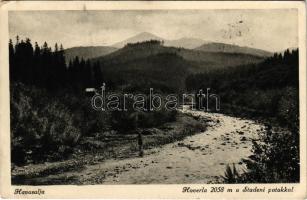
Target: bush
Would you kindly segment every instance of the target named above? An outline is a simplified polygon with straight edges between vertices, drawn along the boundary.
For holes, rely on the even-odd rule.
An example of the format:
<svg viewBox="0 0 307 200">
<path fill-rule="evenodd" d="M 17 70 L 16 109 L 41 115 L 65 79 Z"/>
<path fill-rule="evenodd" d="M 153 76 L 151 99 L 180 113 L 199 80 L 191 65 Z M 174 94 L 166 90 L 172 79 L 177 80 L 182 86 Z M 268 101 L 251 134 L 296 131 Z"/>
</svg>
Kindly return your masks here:
<svg viewBox="0 0 307 200">
<path fill-rule="evenodd" d="M 228 163 L 226 166 L 225 175 L 223 176 L 222 177 L 225 183 L 237 183 L 239 180 L 240 176 L 235 166 L 235 164 L 233 164 L 233 168 L 230 167 Z"/>
<path fill-rule="evenodd" d="M 162 106 L 160 107 L 161 109 L 154 111 L 150 111 L 149 104 L 149 97 L 145 102 L 147 111 L 138 111 L 133 108 L 133 103 L 135 102 L 131 99 L 127 99 L 126 102 L 125 108 L 128 110 L 124 111 L 112 111 L 111 116 L 111 125 L 112 129 L 119 131 L 121 133 L 134 130 L 136 127 L 141 128 L 147 128 L 156 127 L 168 122 L 171 122 L 176 120 L 177 112 L 176 110 L 166 110 L 162 101 Z"/>
<path fill-rule="evenodd" d="M 11 152 L 12 162 L 16 164 L 24 164 L 30 162 L 37 162 L 62 158 L 64 158 L 72 152 L 72 149 L 77 142 L 80 136 L 80 130 L 73 125 L 73 117 L 65 106 L 56 100 L 48 97 L 46 93 L 33 87 L 29 87 L 22 84 L 13 84 L 11 90 L 11 146 L 12 150 Z"/>
<path fill-rule="evenodd" d="M 164 111 L 160 110 L 162 111 L 142 112 L 136 112 L 138 111 L 132 112 L 116 111 L 112 112 L 112 128 L 122 133 L 125 132 L 134 130 L 136 127 L 143 128 L 148 128 L 157 127 L 165 123 L 175 121 L 176 119 L 177 112 L 175 111 Z M 136 115 L 138 115 L 138 119 L 136 123 Z"/>
<path fill-rule="evenodd" d="M 268 101 L 267 105 L 275 105 L 276 114 L 275 115 L 279 126 L 280 125 L 284 128 L 275 128 L 273 129 L 271 125 L 267 125 L 265 133 L 260 133 L 258 142 L 254 141 L 253 144 L 253 154 L 248 159 L 244 160 L 248 170 L 235 178 L 233 177 L 229 168 L 227 168 L 227 179 L 224 179 L 225 182 L 258 183 L 294 183 L 299 182 L 300 178 L 299 142 L 299 105 L 298 90 L 289 86 L 278 92 L 272 93 L 272 98 Z"/>
<path fill-rule="evenodd" d="M 247 166 L 248 171 L 241 175 L 239 182 L 243 182 L 270 183 L 292 183 L 299 182 L 300 167 L 299 160 L 299 136 L 298 132 L 292 132 L 284 130 L 280 130 L 276 132 L 272 131 L 271 127 L 268 126 L 265 133 L 261 134 L 259 142 L 253 142 L 253 155 L 250 156 L 249 159 L 244 160 Z"/>
<path fill-rule="evenodd" d="M 91 106 L 91 97 L 85 96 L 85 94 L 80 94 L 72 93 L 70 90 L 63 92 L 63 95 L 59 95 L 59 101 L 66 105 L 66 106 L 69 110 L 69 112 L 73 113 L 74 125 L 79 128 L 82 134 L 82 136 L 93 136 L 95 133 L 100 132 L 107 131 L 110 127 L 109 128 L 109 123 L 110 113 L 106 111 L 95 111 Z"/>
<path fill-rule="evenodd" d="M 290 87 L 289 87 L 284 90 L 284 91 L 282 96 L 278 104 L 277 118 L 279 119 L 281 123 L 282 123 L 287 127 L 294 131 L 296 131 L 295 129 L 299 127 L 299 99 L 298 90 L 294 88 Z"/>
</svg>

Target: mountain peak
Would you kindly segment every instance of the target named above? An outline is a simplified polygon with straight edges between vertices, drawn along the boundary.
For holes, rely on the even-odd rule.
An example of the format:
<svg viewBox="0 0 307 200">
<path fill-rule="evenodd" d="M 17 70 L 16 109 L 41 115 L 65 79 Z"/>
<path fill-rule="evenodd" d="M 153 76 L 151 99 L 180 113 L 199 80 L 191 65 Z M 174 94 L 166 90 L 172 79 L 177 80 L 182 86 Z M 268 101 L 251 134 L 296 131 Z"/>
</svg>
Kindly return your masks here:
<svg viewBox="0 0 307 200">
<path fill-rule="evenodd" d="M 127 44 L 130 43 L 134 43 L 146 41 L 151 40 L 164 40 L 164 39 L 157 36 L 151 33 L 147 32 L 142 32 L 138 34 L 125 40 L 121 42 L 116 43 L 112 45 L 114 47 L 121 48 Z"/>
<path fill-rule="evenodd" d="M 159 38 L 159 37 L 151 33 L 147 32 L 142 32 L 133 37 L 154 37 Z"/>
</svg>

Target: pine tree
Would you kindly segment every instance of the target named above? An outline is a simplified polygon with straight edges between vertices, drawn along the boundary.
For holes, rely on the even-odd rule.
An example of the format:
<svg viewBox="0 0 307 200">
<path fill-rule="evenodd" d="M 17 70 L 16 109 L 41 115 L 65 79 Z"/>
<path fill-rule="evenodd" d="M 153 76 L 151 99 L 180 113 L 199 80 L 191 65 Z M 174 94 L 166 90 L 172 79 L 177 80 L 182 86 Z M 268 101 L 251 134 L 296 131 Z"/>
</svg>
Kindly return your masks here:
<svg viewBox="0 0 307 200">
<path fill-rule="evenodd" d="M 97 61 L 94 65 L 93 71 L 94 73 L 94 86 L 97 88 L 101 86 L 103 81 L 101 69 L 99 61 L 98 63 Z"/>
<path fill-rule="evenodd" d="M 14 60 L 15 60 L 14 55 L 15 57 L 15 52 L 12 40 L 10 38 L 9 43 L 9 63 L 10 67 L 9 70 L 10 78 L 11 80 L 15 80 L 16 78 L 15 76 L 14 78 L 15 72 L 15 68 L 14 70 L 15 65 Z"/>
<path fill-rule="evenodd" d="M 92 85 L 92 77 L 91 64 L 89 59 L 88 59 L 85 64 L 84 81 L 85 79 L 85 87 L 91 87 Z"/>
<path fill-rule="evenodd" d="M 33 73 L 34 73 L 34 68 L 33 64 L 34 64 L 33 56 L 34 52 L 33 47 L 29 38 L 26 38 L 24 54 L 25 58 L 24 59 L 24 64 L 23 69 L 25 78 L 25 82 L 33 84 L 34 77 L 35 77 Z"/>
<path fill-rule="evenodd" d="M 10 72 L 11 81 L 19 81 L 28 84 L 35 85 L 50 90 L 57 91 L 61 88 L 71 86 L 78 90 L 82 88 L 92 86 L 94 77 L 90 60 L 85 60 L 82 58 L 76 57 L 72 60 L 68 61 L 70 65 L 66 66 L 65 53 L 62 43 L 60 46 L 56 43 L 53 51 L 48 45 L 46 41 L 41 48 L 36 41 L 33 49 L 30 39 L 26 38 L 26 40 L 20 40 L 17 35 L 15 47 L 11 39 L 9 42 Z M 97 75 L 102 73 L 96 69 L 96 77 L 102 77 Z"/>
<path fill-rule="evenodd" d="M 58 62 L 60 69 L 60 76 L 62 84 L 65 85 L 67 81 L 67 69 L 65 55 L 64 49 L 62 44 L 61 43 L 60 48 L 58 54 L 59 64 Z"/>
</svg>

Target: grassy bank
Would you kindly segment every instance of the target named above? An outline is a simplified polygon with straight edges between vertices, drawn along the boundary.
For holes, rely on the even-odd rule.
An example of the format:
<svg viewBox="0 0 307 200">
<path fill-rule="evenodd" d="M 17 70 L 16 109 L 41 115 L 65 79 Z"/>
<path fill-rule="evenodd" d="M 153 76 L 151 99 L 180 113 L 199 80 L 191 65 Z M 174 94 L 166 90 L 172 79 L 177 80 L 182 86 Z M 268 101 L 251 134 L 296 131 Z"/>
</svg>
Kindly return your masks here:
<svg viewBox="0 0 307 200">
<path fill-rule="evenodd" d="M 75 147 L 72 158 L 65 161 L 55 162 L 47 162 L 40 164 L 31 164 L 20 167 L 15 166 L 12 170 L 12 184 L 22 185 L 24 184 L 33 185 L 56 184 L 68 184 L 74 180 L 65 179 L 48 181 L 48 176 L 64 172 L 81 170 L 86 165 L 93 165 L 97 163 L 103 162 L 109 159 L 121 159 L 130 158 L 138 156 L 138 147 L 136 138 L 136 134 L 132 132 L 124 135 L 113 134 L 111 131 L 110 133 L 97 133 L 95 137 L 90 137 L 84 138 L 77 147 Z M 151 149 L 158 148 L 163 145 L 179 141 L 188 136 L 193 135 L 206 130 L 206 122 L 178 112 L 175 122 L 166 123 L 156 128 L 144 129 L 143 144 L 144 142 L 145 155 L 149 154 Z M 100 138 L 102 134 L 106 137 Z"/>
</svg>

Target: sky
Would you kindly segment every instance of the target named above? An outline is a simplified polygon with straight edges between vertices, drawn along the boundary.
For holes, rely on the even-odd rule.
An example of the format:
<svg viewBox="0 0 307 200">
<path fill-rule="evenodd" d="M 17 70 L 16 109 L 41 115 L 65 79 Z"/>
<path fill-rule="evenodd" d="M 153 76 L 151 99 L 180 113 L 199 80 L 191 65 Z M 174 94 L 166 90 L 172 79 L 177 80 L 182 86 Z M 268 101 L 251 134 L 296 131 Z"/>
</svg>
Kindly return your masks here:
<svg viewBox="0 0 307 200">
<path fill-rule="evenodd" d="M 104 46 L 111 45 L 143 32 L 149 32 L 165 39 L 178 39 L 183 37 L 198 38 L 208 41 L 221 42 L 243 46 L 247 46 L 274 52 L 283 50 L 290 47 L 298 47 L 298 16 L 297 10 L 293 9 L 234 10 L 226 10 L 136 10 L 92 11 L 9 11 L 9 33 L 12 40 L 18 34 L 21 39 L 26 37 L 30 38 L 32 42 L 37 42 L 41 45 L 46 41 L 51 47 L 56 43 L 62 43 L 65 49 L 76 46 Z"/>
</svg>

